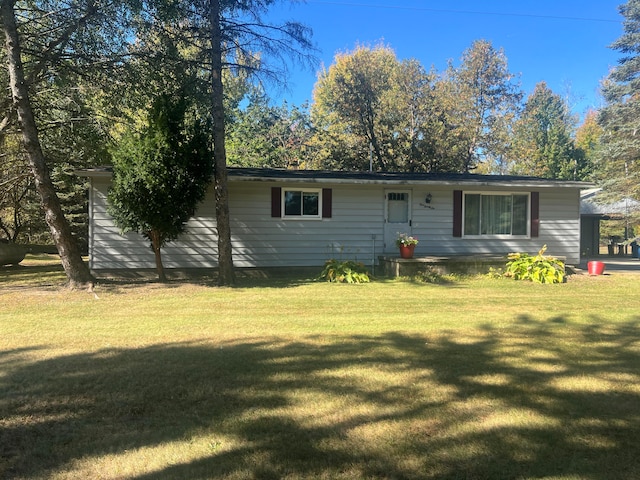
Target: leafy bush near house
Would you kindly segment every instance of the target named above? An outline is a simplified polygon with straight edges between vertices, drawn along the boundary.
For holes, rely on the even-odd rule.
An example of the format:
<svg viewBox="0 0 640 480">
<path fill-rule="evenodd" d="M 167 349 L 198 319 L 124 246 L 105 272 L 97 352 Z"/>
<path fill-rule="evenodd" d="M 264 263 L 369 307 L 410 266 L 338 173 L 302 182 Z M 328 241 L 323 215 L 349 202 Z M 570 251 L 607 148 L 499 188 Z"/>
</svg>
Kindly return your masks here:
<svg viewBox="0 0 640 480">
<path fill-rule="evenodd" d="M 417 273 L 413 278 L 414 281 L 419 283 L 442 284 L 446 284 L 453 283 L 457 278 L 453 275 L 444 275 L 432 268 L 428 268 L 424 270 Z"/>
<path fill-rule="evenodd" d="M 525 253 L 513 253 L 508 256 L 509 260 L 504 276 L 513 278 L 516 280 L 529 280 L 538 283 L 546 284 L 551 283 L 563 283 L 565 275 L 565 267 L 564 262 L 553 257 L 543 255 L 548 247 L 545 244 L 535 257 Z"/>
<path fill-rule="evenodd" d="M 490 267 L 489 270 L 486 275 L 489 278 L 495 279 L 504 277 L 504 273 L 502 268 L 498 268 Z"/>
<path fill-rule="evenodd" d="M 325 266 L 318 279 L 330 282 L 341 283 L 366 283 L 370 282 L 369 274 L 364 264 L 350 260 L 345 261 L 339 260 L 331 259 L 326 262 Z"/>
</svg>

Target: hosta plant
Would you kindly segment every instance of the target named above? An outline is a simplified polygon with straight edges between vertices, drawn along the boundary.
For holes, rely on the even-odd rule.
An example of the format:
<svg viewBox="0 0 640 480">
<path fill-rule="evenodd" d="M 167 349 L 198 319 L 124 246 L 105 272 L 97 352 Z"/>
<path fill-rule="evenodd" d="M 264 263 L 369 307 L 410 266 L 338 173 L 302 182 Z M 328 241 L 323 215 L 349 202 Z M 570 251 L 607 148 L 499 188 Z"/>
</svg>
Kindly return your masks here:
<svg viewBox="0 0 640 480">
<path fill-rule="evenodd" d="M 526 253 L 513 253 L 508 256 L 509 260 L 504 276 L 513 278 L 517 280 L 529 280 L 538 283 L 546 284 L 553 283 L 563 283 L 565 275 L 565 267 L 564 262 L 556 258 L 544 255 L 547 247 L 545 244 L 536 256 L 532 256 Z"/>
<path fill-rule="evenodd" d="M 349 260 L 345 261 L 331 259 L 326 262 L 325 266 L 318 279 L 330 282 L 343 283 L 368 283 L 370 280 L 369 274 L 365 265 L 359 262 Z"/>
</svg>

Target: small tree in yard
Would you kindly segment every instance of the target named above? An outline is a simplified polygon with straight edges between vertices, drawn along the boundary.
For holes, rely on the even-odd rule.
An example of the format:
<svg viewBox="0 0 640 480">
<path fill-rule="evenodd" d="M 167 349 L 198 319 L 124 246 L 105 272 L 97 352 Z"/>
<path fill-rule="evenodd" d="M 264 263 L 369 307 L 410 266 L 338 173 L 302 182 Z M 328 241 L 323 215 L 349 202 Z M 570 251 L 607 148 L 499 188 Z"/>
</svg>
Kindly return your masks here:
<svg viewBox="0 0 640 480">
<path fill-rule="evenodd" d="M 187 104 L 183 98 L 177 99 L 164 95 L 157 99 L 150 113 L 148 125 L 140 134 L 128 133 L 112 152 L 114 173 L 112 186 L 108 194 L 109 212 L 123 233 L 133 231 L 141 234 L 150 241 L 154 254 L 159 281 L 166 281 L 160 249 L 167 243 L 174 240 L 186 230 L 186 223 L 195 212 L 197 204 L 202 201 L 213 174 L 213 165 L 207 130 L 199 121 L 186 122 Z"/>
</svg>

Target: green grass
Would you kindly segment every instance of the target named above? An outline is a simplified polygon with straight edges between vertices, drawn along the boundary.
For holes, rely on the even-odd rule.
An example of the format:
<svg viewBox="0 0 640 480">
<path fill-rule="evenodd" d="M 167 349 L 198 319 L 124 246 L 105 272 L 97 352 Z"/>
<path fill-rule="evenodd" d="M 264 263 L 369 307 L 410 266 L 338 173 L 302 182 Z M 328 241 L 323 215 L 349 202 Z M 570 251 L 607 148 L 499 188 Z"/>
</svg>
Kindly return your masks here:
<svg viewBox="0 0 640 480">
<path fill-rule="evenodd" d="M 95 293 L 73 292 L 57 287 L 65 281 L 57 263 L 33 258 L 27 266 L 0 270 L 0 478 L 25 479 L 536 479 L 640 479 L 640 277 L 628 274 L 572 277 L 565 285 L 546 285 L 482 278 L 463 278 L 440 285 L 401 281 L 378 281 L 362 285 L 338 285 L 295 279 L 243 279 L 237 288 L 217 288 L 204 281 L 160 284 L 111 282 L 97 286 Z"/>
</svg>

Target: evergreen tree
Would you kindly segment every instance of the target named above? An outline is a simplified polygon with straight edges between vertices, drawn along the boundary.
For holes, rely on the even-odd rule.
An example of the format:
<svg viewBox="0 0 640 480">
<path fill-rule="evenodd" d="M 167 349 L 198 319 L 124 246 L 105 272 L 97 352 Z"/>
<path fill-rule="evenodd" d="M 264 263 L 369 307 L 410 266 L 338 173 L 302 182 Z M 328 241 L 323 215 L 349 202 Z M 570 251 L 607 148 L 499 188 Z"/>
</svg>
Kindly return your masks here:
<svg viewBox="0 0 640 480">
<path fill-rule="evenodd" d="M 199 121 L 187 122 L 187 102 L 182 98 L 172 98 L 168 95 L 162 95 L 157 99 L 150 112 L 148 124 L 141 134 L 131 132 L 125 135 L 113 152 L 113 164 L 114 172 L 112 186 L 108 194 L 109 212 L 113 217 L 117 226 L 124 232 L 132 231 L 139 233 L 149 240 L 154 251 L 158 276 L 161 281 L 166 281 L 160 249 L 167 243 L 174 240 L 185 231 L 187 221 L 194 215 L 197 206 L 204 198 L 213 173 L 207 130 Z"/>
<path fill-rule="evenodd" d="M 49 228 L 71 287 L 93 286 L 93 279 L 86 264 L 82 260 L 81 253 L 59 199 L 51 178 L 51 169 L 45 156 L 36 118 L 37 111 L 34 107 L 32 86 L 37 79 L 44 77 L 50 82 L 57 77 L 54 65 L 62 65 L 62 58 L 73 58 L 77 60 L 79 56 L 73 56 L 71 52 L 77 53 L 72 46 L 85 47 L 95 46 L 96 42 L 83 38 L 82 33 L 87 31 L 87 22 L 91 19 L 96 20 L 95 5 L 80 4 L 70 8 L 63 8 L 50 15 L 48 7 L 35 8 L 20 18 L 28 26 L 42 29 L 42 35 L 21 36 L 16 15 L 16 3 L 11 0 L 0 0 L 0 24 L 4 35 L 8 70 L 8 81 L 11 93 L 10 101 L 3 102 L 5 116 L 0 122 L 0 136 L 13 124 L 18 125 L 36 190 Z M 24 62 L 23 51 L 35 56 L 32 62 Z M 40 21 L 27 22 L 33 15 L 38 16 Z M 54 28 L 50 28 L 50 22 L 54 22 Z M 36 42 L 32 49 L 30 42 Z M 25 72 L 25 66 L 31 67 Z"/>
<path fill-rule="evenodd" d="M 585 177 L 584 157 L 575 147 L 573 139 L 573 132 L 576 120 L 571 113 L 567 104 L 560 96 L 552 92 L 544 82 L 539 82 L 528 98 L 521 116 L 518 120 L 515 128 L 512 153 L 512 171 L 515 173 L 555 179 L 579 180 Z"/>
<path fill-rule="evenodd" d="M 192 0 L 183 2 L 149 2 L 144 5 L 150 9 L 143 19 L 150 28 L 170 37 L 181 53 L 187 52 L 189 56 L 185 66 L 194 65 L 199 68 L 207 96 L 208 115 L 211 122 L 211 135 L 214 164 L 214 190 L 216 201 L 216 219 L 218 239 L 218 261 L 219 283 L 223 285 L 233 284 L 235 280 L 232 253 L 227 176 L 227 161 L 226 132 L 229 112 L 225 100 L 227 89 L 223 81 L 225 70 L 239 71 L 243 70 L 249 74 L 258 73 L 277 81 L 285 77 L 280 69 L 268 61 L 273 58 L 282 59 L 286 56 L 302 62 L 310 61 L 308 54 L 313 48 L 309 38 L 310 30 L 297 22 L 271 23 L 263 19 L 264 13 L 279 0 Z"/>
<path fill-rule="evenodd" d="M 602 148 L 598 157 L 598 175 L 604 187 L 609 193 L 618 198 L 628 196 L 640 199 L 640 54 L 640 0 L 630 0 L 619 8 L 623 18 L 623 35 L 610 46 L 622 53 L 619 63 L 610 73 L 603 85 L 602 91 L 607 105 L 600 111 L 599 122 L 603 129 Z"/>
</svg>

